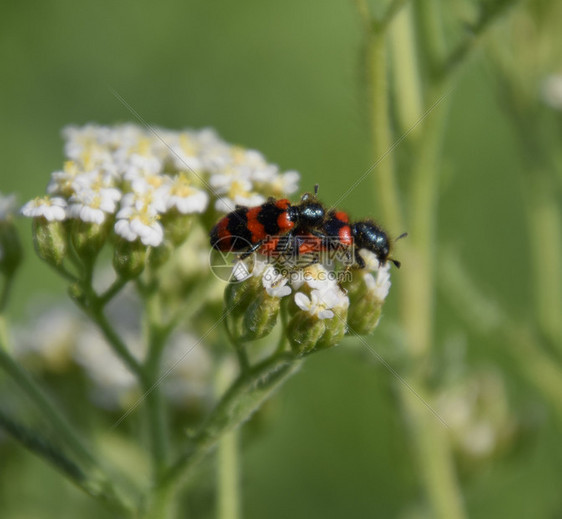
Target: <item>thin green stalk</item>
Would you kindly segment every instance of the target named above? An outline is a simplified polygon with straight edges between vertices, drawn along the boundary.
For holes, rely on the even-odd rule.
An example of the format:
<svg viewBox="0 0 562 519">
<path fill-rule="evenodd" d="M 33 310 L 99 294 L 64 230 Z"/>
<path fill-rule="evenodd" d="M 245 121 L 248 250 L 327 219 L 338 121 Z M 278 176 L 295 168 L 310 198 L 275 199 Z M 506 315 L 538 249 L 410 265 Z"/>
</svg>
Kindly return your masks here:
<svg viewBox="0 0 562 519">
<path fill-rule="evenodd" d="M 490 3 L 491 7 L 482 10 L 480 17 L 475 24 L 463 39 L 450 53 L 443 61 L 439 74 L 442 78 L 451 77 L 464 65 L 479 46 L 484 38 L 487 34 L 489 29 L 493 27 L 497 21 L 511 8 L 517 4 L 520 0 L 499 0 L 494 3 Z"/>
<path fill-rule="evenodd" d="M 392 0 L 389 5 L 381 21 L 375 24 L 375 27 L 379 29 L 386 29 L 401 12 L 410 2 L 410 0 Z"/>
<path fill-rule="evenodd" d="M 434 262 L 436 242 L 437 202 L 440 149 L 446 115 L 446 111 L 441 108 L 439 112 L 432 115 L 424 126 L 424 132 L 418 141 L 416 162 L 411 183 L 409 233 L 407 246 L 403 247 L 405 268 L 401 273 L 401 313 L 414 373 L 408 377 L 409 384 L 422 390 L 433 343 L 435 269 Z M 410 392 L 401 387 L 403 407 L 408 417 L 414 446 L 425 488 L 435 517 L 441 519 L 461 519 L 466 517 L 460 488 L 458 483 L 449 442 L 445 427 L 413 399 Z"/>
<path fill-rule="evenodd" d="M 58 265 L 50 263 L 48 264 L 62 277 L 68 281 L 72 283 L 78 281 L 78 278 L 63 265 Z"/>
<path fill-rule="evenodd" d="M 166 403 L 161 390 L 156 373 L 149 373 L 149 379 L 153 381 L 150 385 L 144 385 L 143 390 L 145 394 L 145 404 L 147 415 L 148 428 L 150 437 L 154 477 L 155 481 L 159 479 L 167 469 L 169 445 L 168 444 L 168 424 L 166 408 Z"/>
<path fill-rule="evenodd" d="M 155 487 L 147 494 L 147 501 L 142 511 L 141 516 L 144 519 L 163 519 L 175 517 L 177 505 L 174 500 L 174 487 Z M 183 512 L 182 519 L 186 518 L 185 512 Z"/>
<path fill-rule="evenodd" d="M 217 452 L 217 519 L 239 519 L 241 507 L 240 502 L 239 475 L 239 458 L 238 454 L 239 442 L 239 434 L 238 430 L 234 429 L 222 436 L 218 443 Z M 215 389 L 218 396 L 221 396 L 227 389 L 232 380 L 232 371 L 231 366 L 228 362 L 224 362 L 217 370 L 215 385 Z"/>
<path fill-rule="evenodd" d="M 146 396 L 146 407 L 149 430 L 150 434 L 154 473 L 154 481 L 158 481 L 166 470 L 168 461 L 169 441 L 168 420 L 166 403 L 163 397 L 161 385 L 159 381 L 162 355 L 170 330 L 163 329 L 161 325 L 162 318 L 161 313 L 160 299 L 155 291 L 147 294 L 145 302 L 145 322 L 148 348 L 148 352 L 144 366 L 144 376 L 143 386 Z"/>
<path fill-rule="evenodd" d="M 442 4 L 440 0 L 416 0 L 415 9 L 418 33 L 419 37 L 418 42 L 424 62 L 424 68 L 428 76 L 431 80 L 437 77 L 441 74 L 444 62 L 446 58 L 446 43 L 443 29 L 442 10 Z"/>
<path fill-rule="evenodd" d="M 372 149 L 374 160 L 379 161 L 373 173 L 374 191 L 378 199 L 385 224 L 392 229 L 402 229 L 402 218 L 399 199 L 399 195 L 394 170 L 394 159 L 390 151 L 393 144 L 390 120 L 388 83 L 387 72 L 387 51 L 385 34 L 372 31 L 368 34 L 367 64 L 368 76 L 371 95 L 371 102 L 370 111 L 372 127 Z"/>
<path fill-rule="evenodd" d="M 423 118 L 423 94 L 416 49 L 416 42 L 412 17 L 414 8 L 410 5 L 406 5 L 396 17 L 390 28 L 389 34 L 391 43 L 392 57 L 391 69 L 393 77 L 394 94 L 396 98 L 395 105 L 402 135 L 408 131 L 410 139 L 415 139 L 422 127 L 416 125 Z"/>
<path fill-rule="evenodd" d="M 99 296 L 99 304 L 103 307 L 108 303 L 120 292 L 123 287 L 127 284 L 128 280 L 122 277 L 118 277 L 106 291 Z"/>
<path fill-rule="evenodd" d="M 416 144 L 415 151 L 416 157 L 409 186 L 409 209 L 408 238 L 402 246 L 406 268 L 401 273 L 401 299 L 402 317 L 408 338 L 409 349 L 413 359 L 423 363 L 428 359 L 433 341 L 435 257 L 437 227 L 438 179 L 440 165 L 441 147 L 447 114 L 447 110 L 443 105 L 428 117 L 423 127 L 423 132 Z"/>
<path fill-rule="evenodd" d="M 243 343 L 236 339 L 231 332 L 228 325 L 227 313 L 227 309 L 225 308 L 223 316 L 224 326 L 228 337 L 231 344 L 234 348 L 237 358 L 239 366 L 241 373 L 247 373 L 250 369 L 250 363 L 248 355 Z"/>
<path fill-rule="evenodd" d="M 425 125 L 416 150 L 423 153 L 421 157 L 416 156 L 416 167 L 410 193 L 410 223 L 407 253 L 404 258 L 409 276 L 401 281 L 401 302 L 403 323 L 408 335 L 408 343 L 414 365 L 419 361 L 427 361 L 432 340 L 433 302 L 433 286 L 432 267 L 430 251 L 435 242 L 435 207 L 437 187 L 437 170 L 443 126 L 442 122 L 443 116 L 436 118 L 434 114 L 432 123 Z M 435 517 L 442 519 L 461 519 L 465 517 L 460 490 L 457 481 L 449 445 L 442 424 L 413 398 L 411 391 L 401 387 L 400 391 L 403 408 L 408 417 L 420 472 Z M 383 156 L 392 147 L 392 132 L 390 122 L 390 98 L 388 90 L 385 36 L 374 31 L 370 36 L 370 48 L 368 54 L 368 66 L 372 99 L 371 114 L 373 143 L 372 147 L 375 158 Z M 375 171 L 375 194 L 380 201 L 383 215 L 389 226 L 396 229 L 402 229 L 400 200 L 396 184 L 394 164 L 391 158 L 384 158 Z M 407 377 L 409 384 L 418 388 L 420 394 L 424 393 L 424 372 L 417 371 L 417 375 L 411 374 Z M 412 86 L 420 88 L 419 81 Z M 401 63 L 395 63 L 394 67 L 400 67 Z M 429 45 L 439 44 L 438 40 Z"/>
<path fill-rule="evenodd" d="M 460 519 L 466 517 L 447 436 L 447 430 L 425 407 L 420 405 L 419 399 L 408 387 L 401 385 L 399 389 L 402 403 L 410 428 L 411 440 L 415 448 L 415 453 L 418 463 L 418 469 L 421 475 L 432 509 L 431 517 L 438 519 Z M 422 389 L 424 382 L 408 379 L 409 385 L 415 388 L 417 394 L 427 398 Z"/>
<path fill-rule="evenodd" d="M 142 381 L 144 377 L 144 372 L 140 363 L 131 353 L 125 344 L 106 317 L 100 305 L 95 305 L 91 310 L 86 310 L 93 320 L 99 327 L 108 342 L 115 352 L 128 368 Z"/>
</svg>

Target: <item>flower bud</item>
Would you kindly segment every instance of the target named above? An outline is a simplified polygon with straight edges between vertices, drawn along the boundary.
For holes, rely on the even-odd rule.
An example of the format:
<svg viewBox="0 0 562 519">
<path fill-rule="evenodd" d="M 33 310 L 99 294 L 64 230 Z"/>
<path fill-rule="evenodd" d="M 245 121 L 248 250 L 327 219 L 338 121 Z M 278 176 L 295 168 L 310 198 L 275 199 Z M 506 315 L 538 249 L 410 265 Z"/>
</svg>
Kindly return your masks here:
<svg viewBox="0 0 562 519">
<path fill-rule="evenodd" d="M 126 240 L 118 240 L 115 246 L 113 261 L 114 268 L 118 275 L 126 279 L 132 279 L 138 277 L 144 269 L 146 257 L 147 247 L 139 241 L 130 242 Z"/>
<path fill-rule="evenodd" d="M 71 225 L 71 236 L 72 242 L 78 254 L 84 258 L 92 258 L 97 255 L 105 243 L 108 233 L 108 231 L 111 226 L 111 221 L 108 219 L 102 224 L 87 222 L 80 219 L 74 219 Z"/>
<path fill-rule="evenodd" d="M 156 247 L 150 247 L 148 255 L 148 263 L 152 269 L 156 269 L 160 267 L 166 263 L 170 259 L 174 246 L 169 242 L 165 240 L 162 244 Z"/>
<path fill-rule="evenodd" d="M 182 214 L 177 211 L 173 210 L 163 215 L 162 214 L 161 223 L 166 231 L 166 236 L 171 242 L 175 246 L 181 245 L 187 238 L 195 221 L 195 217 L 191 214 Z"/>
<path fill-rule="evenodd" d="M 324 319 L 320 319 L 316 316 L 303 312 L 297 312 L 288 325 L 286 332 L 293 351 L 297 354 L 302 355 L 314 352 L 321 349 L 326 349 L 335 346 L 343 339 L 346 329 L 346 322 L 347 308 L 333 308 L 333 318 Z"/>
<path fill-rule="evenodd" d="M 363 271 L 354 271 L 352 280 L 345 285 L 350 302 L 348 317 L 348 322 L 350 330 L 354 333 L 361 335 L 366 335 L 372 332 L 378 324 L 382 311 L 382 307 L 390 286 L 390 279 L 387 265 L 381 268 L 375 273 L 371 273 Z"/>
<path fill-rule="evenodd" d="M 340 289 L 338 285 L 328 280 L 319 279 L 312 279 L 307 282 L 309 286 L 294 295 L 294 304 L 290 307 L 294 316 L 287 327 L 286 332 L 294 352 L 298 354 L 307 354 L 317 350 L 335 346 L 344 336 L 346 329 L 346 323 L 349 301 L 346 294 Z"/>
<path fill-rule="evenodd" d="M 334 318 L 325 320 L 326 329 L 324 333 L 318 341 L 316 345 L 315 350 L 330 348 L 338 344 L 343 338 L 347 329 L 347 314 L 348 310 L 347 307 L 333 308 Z"/>
<path fill-rule="evenodd" d="M 61 265 L 67 253 L 67 232 L 64 223 L 56 220 L 50 221 L 43 217 L 37 217 L 33 219 L 33 236 L 35 249 L 39 257 L 51 265 Z"/>
<path fill-rule="evenodd" d="M 292 349 L 296 354 L 303 355 L 311 352 L 315 350 L 318 343 L 326 331 L 326 319 L 320 319 L 303 312 L 297 312 L 288 324 L 286 332 Z"/>
<path fill-rule="evenodd" d="M 276 323 L 280 305 L 280 299 L 269 295 L 263 288 L 260 276 L 254 276 L 241 283 L 230 282 L 225 291 L 225 298 L 228 328 L 234 339 L 243 342 L 255 340 L 267 336 L 272 330 Z"/>
</svg>

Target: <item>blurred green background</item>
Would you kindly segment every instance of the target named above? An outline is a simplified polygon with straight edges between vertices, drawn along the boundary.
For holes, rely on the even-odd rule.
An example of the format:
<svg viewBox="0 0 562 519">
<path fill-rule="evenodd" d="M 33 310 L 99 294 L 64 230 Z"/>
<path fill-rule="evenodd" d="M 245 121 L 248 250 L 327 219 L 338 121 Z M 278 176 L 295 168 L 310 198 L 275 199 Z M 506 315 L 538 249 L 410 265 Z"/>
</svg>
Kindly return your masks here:
<svg viewBox="0 0 562 519">
<path fill-rule="evenodd" d="M 171 128 L 212 126 L 228 141 L 261 150 L 270 161 L 301 172 L 303 191 L 319 182 L 321 198 L 329 205 L 371 166 L 358 18 L 350 2 L 339 0 L 214 2 L 177 0 L 125 2 L 20 2 L 5 0 L 0 8 L 0 52 L 3 78 L 0 84 L 0 139 L 3 163 L 1 192 L 17 192 L 21 202 L 43 193 L 50 172 L 60 168 L 62 157 L 61 128 L 69 123 L 138 121 L 111 93 L 116 90 L 147 122 Z M 404 517 L 421 493 L 400 414 L 393 395 L 394 377 L 351 339 L 309 361 L 301 372 L 286 385 L 271 404 L 265 429 L 244 448 L 242 473 L 244 518 L 324 518 Z M 454 90 L 445 150 L 442 196 L 439 201 L 440 241 L 453 244 L 478 282 L 516 317 L 529 313 L 530 290 L 522 208 L 525 200 L 515 171 L 521 166 L 509 121 L 499 107 L 488 70 L 478 56 L 461 75 Z M 470 518 L 560 517 L 562 510 L 559 488 L 562 460 L 557 429 L 549 421 L 540 397 L 520 380 L 503 349 L 510 347 L 469 331 L 444 301 L 439 301 L 437 339 L 444 343 L 451 335 L 465 340 L 468 360 L 475 365 L 492 364 L 505 373 L 510 398 L 544 418 L 515 452 L 489 461 L 483 469 L 462 477 Z M 39 517 L 76 517 L 77 506 L 91 517 L 102 517 L 103 509 L 11 442 L 15 454 L 0 464 L 0 516 L 10 518 Z M 18 319 L 38 292 L 53 298 L 63 295 L 57 278 L 33 256 L 29 222 L 20 222 L 28 253 L 15 293 L 11 314 Z M 378 216 L 368 180 L 339 204 L 355 216 Z M 381 325 L 368 342 L 385 354 L 390 351 L 383 339 L 391 334 L 397 311 L 392 290 Z M 392 281 L 398 289 L 401 273 L 395 270 Z M 394 235 L 408 229 L 390 229 Z"/>
</svg>

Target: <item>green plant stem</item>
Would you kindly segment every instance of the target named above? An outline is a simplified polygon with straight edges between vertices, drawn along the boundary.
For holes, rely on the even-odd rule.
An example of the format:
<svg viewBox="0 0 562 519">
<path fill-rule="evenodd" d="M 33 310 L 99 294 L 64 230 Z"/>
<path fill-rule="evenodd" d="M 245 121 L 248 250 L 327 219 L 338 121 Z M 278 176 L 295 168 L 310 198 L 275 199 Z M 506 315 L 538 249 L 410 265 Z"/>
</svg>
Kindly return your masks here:
<svg viewBox="0 0 562 519">
<path fill-rule="evenodd" d="M 416 124 L 423 118 L 423 93 L 416 50 L 416 44 L 412 17 L 413 7 L 409 5 L 402 9 L 393 22 L 389 31 L 392 53 L 391 69 L 393 76 L 394 93 L 396 97 L 396 109 L 402 135 L 409 131 L 409 137 L 414 140 L 418 135 L 421 128 Z"/>
<path fill-rule="evenodd" d="M 144 378 L 144 373 L 141 365 L 137 359 L 133 356 L 125 344 L 106 317 L 101 306 L 95 305 L 91 310 L 87 312 L 99 327 L 108 342 L 118 356 L 131 371 L 134 374 L 141 380 Z"/>
<path fill-rule="evenodd" d="M 166 487 L 177 483 L 183 478 L 188 477 L 195 466 L 215 447 L 222 436 L 240 425 L 245 421 L 300 367 L 301 361 L 297 359 L 290 353 L 275 355 L 251 368 L 247 373 L 243 374 L 233 383 L 199 431 L 193 438 L 189 449 L 184 452 L 169 469 L 161 481 L 161 486 Z"/>
<path fill-rule="evenodd" d="M 239 519 L 241 507 L 240 502 L 239 475 L 239 458 L 238 454 L 239 432 L 236 428 L 222 436 L 218 443 L 217 452 L 217 519 Z M 215 390 L 218 396 L 221 396 L 227 389 L 232 380 L 233 371 L 229 362 L 225 361 L 217 369 L 215 384 Z"/>
<path fill-rule="evenodd" d="M 447 435 L 447 430 L 424 406 L 420 405 L 419 399 L 408 387 L 401 385 L 399 390 L 403 408 L 407 416 L 411 437 L 418 466 L 432 509 L 431 517 L 438 519 L 458 519 L 466 517 L 449 446 Z M 415 389 L 417 394 L 427 400 L 428 396 L 422 391 L 423 381 L 408 379 L 409 385 Z"/>
<path fill-rule="evenodd" d="M 373 173 L 374 189 L 380 204 L 382 214 L 387 227 L 394 229 L 402 229 L 402 218 L 397 185 L 394 173 L 394 160 L 389 151 L 393 145 L 390 118 L 388 91 L 386 38 L 384 33 L 372 31 L 367 36 L 368 40 L 367 57 L 367 67 L 371 96 L 371 103 L 370 110 L 371 118 L 372 150 L 375 161 L 379 161 Z"/>
<path fill-rule="evenodd" d="M 128 280 L 122 277 L 118 277 L 112 284 L 104 293 L 99 296 L 99 304 L 103 307 L 120 292 L 123 287 L 127 284 Z"/>
<path fill-rule="evenodd" d="M 465 37 L 450 53 L 443 62 L 441 71 L 439 73 L 443 78 L 448 77 L 452 77 L 454 73 L 464 65 L 479 46 L 481 42 L 487 34 L 489 29 L 493 27 L 499 18 L 506 14 L 507 11 L 521 0 L 500 0 L 494 3 L 491 8 L 484 9 L 480 17 L 469 33 Z"/>
<path fill-rule="evenodd" d="M 446 110 L 441 109 L 430 117 L 418 142 L 418 151 L 411 184 L 410 199 L 409 242 L 403 249 L 406 267 L 401 273 L 401 313 L 414 373 L 408 377 L 409 384 L 422 390 L 432 350 L 434 331 L 434 285 L 435 281 L 434 260 L 436 241 L 436 214 L 440 149 L 446 114 Z M 445 427 L 414 399 L 406 388 L 401 388 L 403 406 L 411 427 L 413 443 L 419 464 L 420 472 L 435 517 L 441 519 L 461 519 L 466 517 Z"/>
<path fill-rule="evenodd" d="M 418 42 L 424 63 L 424 68 L 430 81 L 433 80 L 441 74 L 444 62 L 446 58 L 446 43 L 443 29 L 442 10 L 442 4 L 440 0 L 416 0 L 415 9 L 418 33 L 419 37 Z"/>
<path fill-rule="evenodd" d="M 247 373 L 250 369 L 250 363 L 248 355 L 244 344 L 235 338 L 229 329 L 227 315 L 228 310 L 225 308 L 223 315 L 223 320 L 225 329 L 228 337 L 231 344 L 234 348 L 237 358 L 239 366 L 241 373 Z"/>
<path fill-rule="evenodd" d="M 78 278 L 63 265 L 49 264 L 59 275 L 68 281 L 72 283 L 78 281 Z"/>
<path fill-rule="evenodd" d="M 141 382 L 146 395 L 146 405 L 148 424 L 150 435 L 154 474 L 154 482 L 158 481 L 166 470 L 168 461 L 169 441 L 168 420 L 166 403 L 163 397 L 159 378 L 160 376 L 162 354 L 171 329 L 162 328 L 161 302 L 158 293 L 154 290 L 149 290 L 145 296 L 145 319 L 148 353 L 144 365 L 144 378 Z"/>
<path fill-rule="evenodd" d="M 176 504 L 174 501 L 174 488 L 170 487 L 153 487 L 147 496 L 147 502 L 141 514 L 142 519 L 163 519 L 175 517 Z M 182 516 L 182 519 L 186 518 L 185 511 Z"/>
<path fill-rule="evenodd" d="M 433 340 L 434 302 L 434 290 L 435 272 L 434 262 L 437 228 L 438 176 L 440 165 L 441 147 L 447 112 L 444 106 L 429 116 L 424 123 L 423 133 L 417 141 L 415 149 L 416 158 L 409 187 L 409 207 L 408 239 L 401 246 L 404 256 L 404 263 L 408 266 L 401 274 L 401 301 L 402 317 L 407 335 L 410 353 L 414 362 L 420 362 L 419 367 L 424 368 L 429 356 Z"/>
<path fill-rule="evenodd" d="M 433 302 L 432 248 L 435 242 L 437 171 L 444 120 L 444 115 L 433 114 L 432 121 L 426 121 L 422 133 L 416 141 L 416 151 L 422 155 L 416 157 L 409 199 L 409 241 L 404 259 L 409 275 L 401 282 L 401 298 L 402 318 L 407 335 L 408 346 L 413 366 L 427 364 L 432 342 Z M 461 519 L 465 517 L 460 491 L 457 481 L 445 428 L 412 394 L 408 388 L 400 387 L 401 402 L 409 424 L 420 473 L 429 499 L 434 517 L 441 519 Z M 374 31 L 370 35 L 370 45 L 367 65 L 369 73 L 372 102 L 371 110 L 373 153 L 375 160 L 389 151 L 393 143 L 390 121 L 390 98 L 388 90 L 385 36 Z M 379 201 L 385 221 L 391 228 L 402 229 L 402 216 L 393 160 L 387 156 L 375 169 L 375 194 Z M 425 378 L 424 370 L 417 369 L 407 376 L 410 385 L 417 388 L 418 394 L 424 394 Z M 408 56 L 406 46 L 396 57 L 404 59 Z M 413 98 L 422 98 L 419 91 L 411 94 Z M 428 98 L 436 100 L 435 89 Z M 421 88 L 419 81 L 413 84 L 413 88 Z M 395 63 L 394 67 L 401 67 L 402 63 Z"/>
</svg>

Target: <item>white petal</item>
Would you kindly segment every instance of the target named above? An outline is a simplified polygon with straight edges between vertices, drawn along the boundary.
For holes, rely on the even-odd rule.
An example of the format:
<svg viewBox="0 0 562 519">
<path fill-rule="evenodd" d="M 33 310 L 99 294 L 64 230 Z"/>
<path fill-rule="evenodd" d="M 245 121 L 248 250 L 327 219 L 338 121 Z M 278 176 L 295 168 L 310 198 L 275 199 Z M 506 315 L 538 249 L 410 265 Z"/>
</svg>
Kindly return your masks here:
<svg viewBox="0 0 562 519">
<path fill-rule="evenodd" d="M 294 300 L 298 307 L 302 309 L 302 310 L 309 311 L 311 306 L 311 302 L 309 298 L 304 294 L 301 292 L 297 292 L 296 294 L 295 292 Z"/>
</svg>

